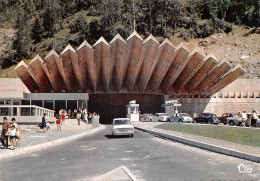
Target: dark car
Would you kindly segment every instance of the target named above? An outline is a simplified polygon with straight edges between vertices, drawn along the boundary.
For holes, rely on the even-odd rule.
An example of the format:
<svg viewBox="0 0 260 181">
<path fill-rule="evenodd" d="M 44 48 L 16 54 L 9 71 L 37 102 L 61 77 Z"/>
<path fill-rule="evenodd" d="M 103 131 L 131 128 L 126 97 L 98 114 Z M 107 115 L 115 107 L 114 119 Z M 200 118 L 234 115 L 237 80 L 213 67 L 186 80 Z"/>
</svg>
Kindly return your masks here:
<svg viewBox="0 0 260 181">
<path fill-rule="evenodd" d="M 194 121 L 192 122 L 197 123 L 202 123 L 215 124 L 219 124 L 219 120 L 215 114 L 211 113 L 201 113 L 198 117 L 194 118 Z"/>
<path fill-rule="evenodd" d="M 224 114 L 220 117 L 217 118 L 219 118 L 219 122 L 225 124 L 227 124 L 228 123 L 227 118 L 231 117 L 235 117 L 236 115 L 237 114 L 229 113 L 222 113 Z"/>
</svg>

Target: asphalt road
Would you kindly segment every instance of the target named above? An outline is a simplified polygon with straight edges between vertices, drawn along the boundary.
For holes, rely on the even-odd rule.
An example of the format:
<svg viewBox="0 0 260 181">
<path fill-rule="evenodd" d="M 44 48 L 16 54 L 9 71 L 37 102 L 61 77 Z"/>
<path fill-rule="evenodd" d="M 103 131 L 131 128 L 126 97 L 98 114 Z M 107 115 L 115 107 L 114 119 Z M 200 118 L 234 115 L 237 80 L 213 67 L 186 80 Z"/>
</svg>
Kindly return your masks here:
<svg viewBox="0 0 260 181">
<path fill-rule="evenodd" d="M 258 180 L 260 177 L 260 164 L 198 149 L 178 143 L 167 141 L 136 130 L 134 138 L 127 137 L 111 138 L 111 133 L 110 128 L 108 125 L 105 130 L 65 144 L 29 154 L 15 157 L 4 160 L 0 162 L 0 179 L 5 181 L 22 180 L 79 180 L 83 178 L 92 178 L 106 173 L 121 166 L 125 166 L 140 180 L 154 181 L 163 180 L 161 181 L 174 180 Z M 243 164 L 240 168 L 247 166 L 252 169 L 252 173 L 240 173 L 237 166 Z"/>
</svg>

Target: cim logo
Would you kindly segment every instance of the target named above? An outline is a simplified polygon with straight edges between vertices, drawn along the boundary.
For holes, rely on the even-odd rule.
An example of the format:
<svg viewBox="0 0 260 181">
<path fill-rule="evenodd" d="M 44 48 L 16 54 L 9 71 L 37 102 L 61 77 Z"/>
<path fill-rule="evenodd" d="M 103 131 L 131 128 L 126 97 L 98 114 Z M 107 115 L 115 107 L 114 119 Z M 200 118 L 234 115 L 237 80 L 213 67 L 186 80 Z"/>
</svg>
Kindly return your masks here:
<svg viewBox="0 0 260 181">
<path fill-rule="evenodd" d="M 244 165 L 243 163 L 239 165 L 238 168 L 238 169 L 240 173 L 244 173 L 249 174 L 253 172 L 253 168 L 249 165 Z"/>
</svg>

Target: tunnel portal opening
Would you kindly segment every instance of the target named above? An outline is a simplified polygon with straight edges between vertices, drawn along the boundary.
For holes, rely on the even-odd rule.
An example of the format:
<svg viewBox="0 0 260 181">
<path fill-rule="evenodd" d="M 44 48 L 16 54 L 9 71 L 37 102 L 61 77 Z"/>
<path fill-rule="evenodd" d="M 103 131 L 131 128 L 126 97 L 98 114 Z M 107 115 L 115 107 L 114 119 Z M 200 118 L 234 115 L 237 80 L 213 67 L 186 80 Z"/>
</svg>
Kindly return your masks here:
<svg viewBox="0 0 260 181">
<path fill-rule="evenodd" d="M 132 100 L 136 100 L 137 104 L 141 105 L 140 106 L 139 109 L 141 114 L 148 113 L 164 112 L 164 108 L 161 106 L 164 102 L 164 95 L 139 94 L 89 94 L 88 111 L 88 112 L 100 114 L 100 123 L 103 124 L 111 124 L 113 119 L 116 118 L 122 118 L 126 117 L 127 112 L 126 111 L 126 105 Z"/>
</svg>

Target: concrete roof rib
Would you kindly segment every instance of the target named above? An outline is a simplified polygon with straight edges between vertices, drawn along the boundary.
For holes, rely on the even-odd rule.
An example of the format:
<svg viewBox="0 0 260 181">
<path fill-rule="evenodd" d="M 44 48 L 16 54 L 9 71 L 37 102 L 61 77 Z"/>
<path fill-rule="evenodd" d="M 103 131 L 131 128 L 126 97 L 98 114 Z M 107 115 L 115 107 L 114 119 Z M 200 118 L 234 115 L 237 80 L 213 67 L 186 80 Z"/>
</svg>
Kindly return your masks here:
<svg viewBox="0 0 260 181">
<path fill-rule="evenodd" d="M 69 44 L 68 45 L 61 53 L 61 55 L 65 53 L 66 51 L 70 50 L 75 53 L 76 53 L 75 49 Z"/>
<path fill-rule="evenodd" d="M 118 39 L 119 40 L 123 41 L 121 42 L 128 43 L 120 36 L 122 35 L 118 34 L 111 40 L 110 44 L 111 44 Z"/>
<path fill-rule="evenodd" d="M 91 49 L 92 49 L 92 47 L 85 39 L 82 43 L 77 49 L 78 50 L 85 46 Z"/>
<path fill-rule="evenodd" d="M 51 56 L 53 55 L 59 57 L 58 53 L 53 49 L 54 50 L 49 51 L 51 52 L 44 58 L 46 59 Z"/>
<path fill-rule="evenodd" d="M 144 41 L 143 43 L 145 43 L 149 41 L 149 40 L 153 40 L 155 42 L 159 44 L 159 43 L 156 39 L 151 33 Z"/>
<path fill-rule="evenodd" d="M 136 37 L 143 41 L 143 40 L 140 36 L 135 30 L 127 39 L 126 41 L 127 41 L 132 38 L 135 37 Z"/>
<path fill-rule="evenodd" d="M 43 59 L 37 54 L 29 64 L 31 64 L 36 61 L 38 60 L 39 61 L 42 63 L 45 63 Z"/>
<path fill-rule="evenodd" d="M 24 66 L 27 70 L 28 68 L 28 67 L 26 63 L 22 60 L 23 61 L 19 61 L 21 62 L 16 66 L 14 70 L 18 69 L 19 67 Z"/>
<path fill-rule="evenodd" d="M 99 37 L 101 38 L 92 46 L 94 47 L 98 44 L 102 42 L 108 46 L 110 46 L 107 41 L 102 37 L 104 36 Z"/>
<path fill-rule="evenodd" d="M 173 47 L 174 47 L 172 43 L 170 42 L 168 38 L 167 38 L 160 44 L 159 48 L 166 44 L 168 44 Z"/>
</svg>

